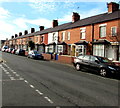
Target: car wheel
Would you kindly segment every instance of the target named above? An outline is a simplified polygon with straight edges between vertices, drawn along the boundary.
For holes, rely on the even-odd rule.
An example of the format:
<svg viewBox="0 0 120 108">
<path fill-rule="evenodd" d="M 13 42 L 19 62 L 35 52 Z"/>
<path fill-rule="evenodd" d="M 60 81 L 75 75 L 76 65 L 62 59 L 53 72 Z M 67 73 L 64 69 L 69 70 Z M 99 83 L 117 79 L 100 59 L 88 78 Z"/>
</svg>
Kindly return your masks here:
<svg viewBox="0 0 120 108">
<path fill-rule="evenodd" d="M 104 77 L 107 76 L 107 72 L 106 69 L 102 68 L 100 70 L 100 75 Z"/>
<path fill-rule="evenodd" d="M 81 70 L 81 68 L 80 64 L 77 63 L 75 67 L 77 71 Z"/>
</svg>

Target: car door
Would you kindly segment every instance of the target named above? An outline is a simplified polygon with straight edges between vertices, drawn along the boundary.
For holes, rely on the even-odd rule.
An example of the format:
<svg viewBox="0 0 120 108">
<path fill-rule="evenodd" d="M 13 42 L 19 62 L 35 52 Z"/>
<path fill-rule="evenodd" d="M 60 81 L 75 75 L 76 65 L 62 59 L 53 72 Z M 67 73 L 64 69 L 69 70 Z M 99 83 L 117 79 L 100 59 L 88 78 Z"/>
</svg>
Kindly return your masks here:
<svg viewBox="0 0 120 108">
<path fill-rule="evenodd" d="M 83 62 L 82 60 L 83 64 L 83 68 L 87 70 L 90 68 L 90 56 L 89 55 L 85 55 L 83 58 Z"/>
<path fill-rule="evenodd" d="M 98 58 L 94 56 L 90 56 L 90 67 L 89 65 L 90 69 L 90 70 L 94 71 L 98 71 L 100 66 L 99 62 L 96 62 L 100 60 L 96 59 Z"/>
</svg>

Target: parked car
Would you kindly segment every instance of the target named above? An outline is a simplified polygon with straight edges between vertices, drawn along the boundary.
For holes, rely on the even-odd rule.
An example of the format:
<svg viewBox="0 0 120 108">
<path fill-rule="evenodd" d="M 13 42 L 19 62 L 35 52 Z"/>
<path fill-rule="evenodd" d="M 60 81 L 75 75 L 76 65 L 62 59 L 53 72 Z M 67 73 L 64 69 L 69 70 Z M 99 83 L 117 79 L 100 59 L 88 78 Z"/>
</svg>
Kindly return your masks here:
<svg viewBox="0 0 120 108">
<path fill-rule="evenodd" d="M 8 49 L 8 46 L 3 46 L 1 50 L 1 51 L 5 52 L 6 49 Z"/>
<path fill-rule="evenodd" d="M 90 70 L 94 72 L 98 72 L 100 75 L 105 77 L 106 76 L 114 74 L 120 75 L 120 67 L 115 65 L 113 62 L 108 59 L 104 57 L 97 56 L 87 55 L 81 55 L 77 57 L 74 59 L 74 65 L 76 69 L 76 70 L 87 69 L 85 70 Z"/>
<path fill-rule="evenodd" d="M 41 55 L 38 51 L 34 50 L 31 50 L 33 51 L 29 51 L 28 54 L 28 58 L 41 59 L 43 59 L 42 53 Z"/>
<path fill-rule="evenodd" d="M 11 53 L 11 52 L 13 49 L 14 48 L 9 48 L 7 52 L 10 53 Z"/>
<path fill-rule="evenodd" d="M 24 56 L 25 54 L 25 50 L 21 49 L 17 49 L 15 53 L 15 54 Z"/>
<path fill-rule="evenodd" d="M 10 52 L 13 54 L 15 54 L 15 53 L 17 49 L 14 49 Z"/>
</svg>

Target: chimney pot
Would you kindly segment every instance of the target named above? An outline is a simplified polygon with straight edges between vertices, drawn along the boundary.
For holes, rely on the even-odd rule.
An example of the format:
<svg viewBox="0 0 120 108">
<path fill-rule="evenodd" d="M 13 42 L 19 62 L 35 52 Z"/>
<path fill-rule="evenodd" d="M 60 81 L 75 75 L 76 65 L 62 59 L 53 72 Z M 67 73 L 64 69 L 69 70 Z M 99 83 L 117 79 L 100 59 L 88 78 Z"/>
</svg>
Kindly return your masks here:
<svg viewBox="0 0 120 108">
<path fill-rule="evenodd" d="M 53 24 L 52 22 L 53 26 L 53 28 L 57 26 L 58 26 L 58 20 L 53 20 Z"/>
<path fill-rule="evenodd" d="M 72 18 L 72 22 L 76 22 L 76 21 L 80 20 L 80 15 L 78 13 L 74 12 L 73 13 Z"/>
<path fill-rule="evenodd" d="M 44 26 L 39 26 L 40 30 L 40 31 L 44 30 Z"/>
<path fill-rule="evenodd" d="M 11 36 L 12 40 L 14 37 L 15 36 Z"/>
<path fill-rule="evenodd" d="M 31 28 L 31 33 L 34 33 L 35 32 L 35 28 Z"/>
<path fill-rule="evenodd" d="M 107 3 L 108 13 L 112 13 L 112 12 L 120 10 L 119 9 L 119 4 L 118 4 L 114 2 L 109 2 L 111 3 Z"/>
<path fill-rule="evenodd" d="M 19 35 L 15 34 L 15 38 Z"/>
<path fill-rule="evenodd" d="M 25 30 L 24 33 L 24 35 L 28 34 L 28 30 Z"/>
<path fill-rule="evenodd" d="M 22 36 L 22 32 L 19 32 L 19 36 Z"/>
</svg>

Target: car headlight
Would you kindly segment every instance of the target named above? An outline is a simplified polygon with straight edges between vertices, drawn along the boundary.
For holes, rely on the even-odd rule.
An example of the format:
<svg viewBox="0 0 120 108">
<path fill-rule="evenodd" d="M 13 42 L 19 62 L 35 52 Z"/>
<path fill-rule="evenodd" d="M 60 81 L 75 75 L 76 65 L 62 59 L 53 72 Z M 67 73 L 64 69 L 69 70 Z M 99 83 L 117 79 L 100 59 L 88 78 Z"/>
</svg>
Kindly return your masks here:
<svg viewBox="0 0 120 108">
<path fill-rule="evenodd" d="M 116 69 L 110 66 L 107 67 L 112 70 L 116 70 Z"/>
</svg>

